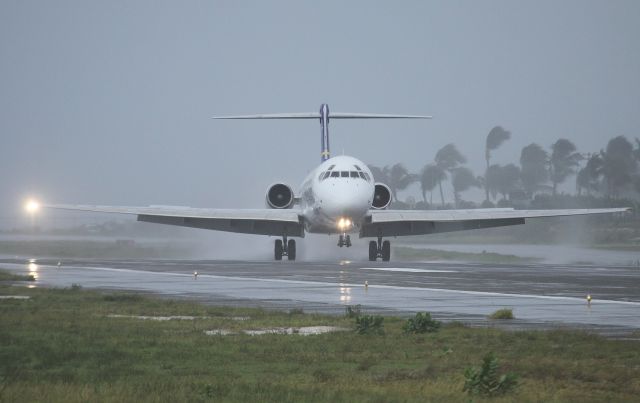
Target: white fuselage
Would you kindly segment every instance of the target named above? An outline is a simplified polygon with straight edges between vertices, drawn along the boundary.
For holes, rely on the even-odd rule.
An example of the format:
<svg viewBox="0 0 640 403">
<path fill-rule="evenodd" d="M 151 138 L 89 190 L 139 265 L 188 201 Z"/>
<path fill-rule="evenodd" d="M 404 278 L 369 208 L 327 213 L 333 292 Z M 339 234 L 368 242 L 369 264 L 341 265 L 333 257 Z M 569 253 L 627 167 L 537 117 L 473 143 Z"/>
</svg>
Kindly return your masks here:
<svg viewBox="0 0 640 403">
<path fill-rule="evenodd" d="M 339 233 L 353 233 L 358 232 L 367 213 L 371 209 L 375 187 L 373 175 L 366 165 L 361 161 L 355 158 L 347 156 L 336 156 L 323 162 L 306 177 L 299 190 L 300 204 L 307 232 L 332 234 Z"/>
</svg>

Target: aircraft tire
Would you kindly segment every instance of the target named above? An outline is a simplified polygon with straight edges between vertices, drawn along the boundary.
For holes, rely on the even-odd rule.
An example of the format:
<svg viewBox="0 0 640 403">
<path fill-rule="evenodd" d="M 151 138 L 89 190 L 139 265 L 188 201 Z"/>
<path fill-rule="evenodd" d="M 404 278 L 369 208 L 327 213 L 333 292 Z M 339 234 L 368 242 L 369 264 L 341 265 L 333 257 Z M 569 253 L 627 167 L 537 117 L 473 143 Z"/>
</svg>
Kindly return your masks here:
<svg viewBox="0 0 640 403">
<path fill-rule="evenodd" d="M 390 241 L 386 240 L 388 241 L 384 241 L 382 245 L 382 260 L 386 262 L 388 262 L 390 259 Z"/>
<path fill-rule="evenodd" d="M 296 241 L 292 239 L 291 239 L 289 240 L 288 241 L 288 260 L 293 261 L 296 259 Z"/>
<path fill-rule="evenodd" d="M 283 252 L 283 241 L 279 239 L 275 241 L 275 245 L 274 254 L 275 260 L 282 260 Z"/>
<path fill-rule="evenodd" d="M 374 241 L 370 241 L 369 244 L 369 261 L 376 261 L 377 259 L 377 243 Z"/>
</svg>

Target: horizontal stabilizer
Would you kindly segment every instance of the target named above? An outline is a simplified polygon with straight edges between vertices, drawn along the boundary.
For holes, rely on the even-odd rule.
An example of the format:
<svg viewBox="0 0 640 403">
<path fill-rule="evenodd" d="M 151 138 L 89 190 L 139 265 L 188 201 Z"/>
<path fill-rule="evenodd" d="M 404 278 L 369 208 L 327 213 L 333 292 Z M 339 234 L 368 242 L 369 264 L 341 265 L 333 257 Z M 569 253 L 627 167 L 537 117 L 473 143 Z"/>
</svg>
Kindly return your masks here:
<svg viewBox="0 0 640 403">
<path fill-rule="evenodd" d="M 270 114 L 245 115 L 217 116 L 213 117 L 213 119 L 320 119 L 321 117 L 320 113 L 313 112 L 309 113 L 292 113 Z M 337 112 L 328 114 L 329 119 L 431 119 L 431 116 L 415 115 L 378 114 L 360 113 L 345 113 Z"/>
</svg>

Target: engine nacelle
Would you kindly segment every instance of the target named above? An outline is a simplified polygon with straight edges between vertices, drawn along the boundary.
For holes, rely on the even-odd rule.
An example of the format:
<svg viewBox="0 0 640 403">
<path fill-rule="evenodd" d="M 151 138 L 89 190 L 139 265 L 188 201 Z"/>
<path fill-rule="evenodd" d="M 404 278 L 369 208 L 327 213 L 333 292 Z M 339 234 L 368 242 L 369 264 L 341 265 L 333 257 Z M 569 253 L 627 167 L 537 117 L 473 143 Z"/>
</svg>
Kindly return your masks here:
<svg viewBox="0 0 640 403">
<path fill-rule="evenodd" d="M 287 185 L 281 183 L 277 183 L 269 187 L 266 197 L 266 201 L 268 206 L 275 209 L 284 209 L 291 208 L 294 203 L 294 193 L 292 189 Z"/>
<path fill-rule="evenodd" d="M 390 203 L 392 198 L 391 196 L 391 192 L 390 188 L 386 185 L 381 183 L 375 183 L 375 189 L 372 204 L 373 209 L 385 209 Z"/>
</svg>

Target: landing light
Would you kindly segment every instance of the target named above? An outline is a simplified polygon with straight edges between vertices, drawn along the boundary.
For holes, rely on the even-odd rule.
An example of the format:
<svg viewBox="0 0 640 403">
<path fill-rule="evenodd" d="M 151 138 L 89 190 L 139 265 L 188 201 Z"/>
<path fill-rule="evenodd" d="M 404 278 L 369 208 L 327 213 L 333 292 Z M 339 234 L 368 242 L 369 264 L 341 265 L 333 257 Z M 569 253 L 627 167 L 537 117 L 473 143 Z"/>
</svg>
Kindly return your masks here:
<svg viewBox="0 0 640 403">
<path fill-rule="evenodd" d="M 25 205 L 25 209 L 28 213 L 32 214 L 36 213 L 39 209 L 40 208 L 40 204 L 35 200 L 28 200 Z"/>
<path fill-rule="evenodd" d="M 352 225 L 352 221 L 348 218 L 340 218 L 337 224 L 339 228 L 339 229 L 344 230 L 350 228 Z"/>
</svg>

